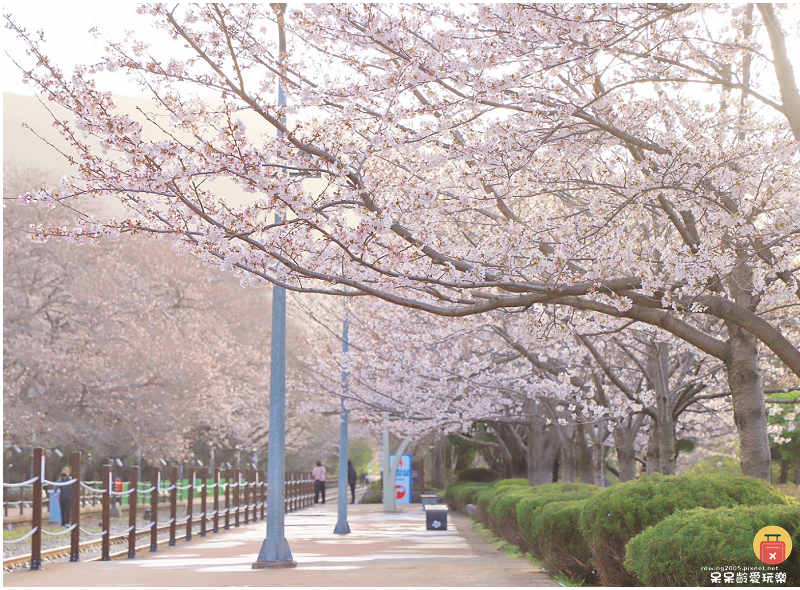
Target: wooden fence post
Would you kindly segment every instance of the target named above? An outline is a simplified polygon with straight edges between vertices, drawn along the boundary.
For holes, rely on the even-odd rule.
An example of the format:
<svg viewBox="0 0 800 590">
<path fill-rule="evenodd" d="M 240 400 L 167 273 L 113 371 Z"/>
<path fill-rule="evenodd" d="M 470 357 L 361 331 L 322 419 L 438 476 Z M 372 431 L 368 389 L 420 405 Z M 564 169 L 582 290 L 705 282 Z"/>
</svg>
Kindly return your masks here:
<svg viewBox="0 0 800 590">
<path fill-rule="evenodd" d="M 193 527 L 193 513 L 194 491 L 195 469 L 190 467 L 188 477 L 189 486 L 188 489 L 188 499 L 187 510 L 186 541 L 190 541 L 192 539 Z"/>
<path fill-rule="evenodd" d="M 286 471 L 286 512 L 292 512 L 294 509 L 294 480 L 292 471 Z"/>
<path fill-rule="evenodd" d="M 304 473 L 301 471 L 296 473 L 297 483 L 298 508 L 302 509 L 304 506 L 304 492 L 305 488 Z"/>
<path fill-rule="evenodd" d="M 286 471 L 284 473 L 284 511 L 288 513 L 291 509 L 290 505 L 289 490 L 289 481 L 290 473 Z"/>
<path fill-rule="evenodd" d="M 240 512 L 241 478 L 241 470 L 237 468 L 234 472 L 235 485 L 234 492 L 235 518 L 235 527 L 239 528 L 240 524 Z"/>
<path fill-rule="evenodd" d="M 215 483 L 214 492 L 214 504 L 213 527 L 213 533 L 219 533 L 219 511 L 220 507 L 219 500 L 219 489 L 221 481 L 220 480 L 221 470 L 217 466 L 214 471 L 214 479 Z"/>
<path fill-rule="evenodd" d="M 136 528 L 137 520 L 138 498 L 139 472 L 139 466 L 132 466 L 130 476 L 129 489 L 133 490 L 129 496 L 129 527 L 134 527 L 129 531 L 128 538 L 128 558 L 136 558 Z"/>
<path fill-rule="evenodd" d="M 200 478 L 202 482 L 201 503 L 200 537 L 206 537 L 207 509 L 207 485 L 208 471 L 206 467 L 203 467 L 200 471 Z"/>
<path fill-rule="evenodd" d="M 295 472 L 296 484 L 297 508 L 300 509 L 304 508 L 303 501 L 304 484 L 303 477 L 304 476 L 303 472 Z"/>
<path fill-rule="evenodd" d="M 151 487 L 154 487 L 151 493 L 151 520 L 152 522 L 150 532 L 150 551 L 154 552 L 158 551 L 158 515 L 160 490 L 161 472 L 160 467 L 154 465 L 151 476 Z"/>
<path fill-rule="evenodd" d="M 42 569 L 41 558 L 42 522 L 43 499 L 42 497 L 43 491 L 43 482 L 45 470 L 44 463 L 44 456 L 42 447 L 33 449 L 33 476 L 37 479 L 33 482 L 32 491 L 32 525 L 35 529 L 31 542 L 31 555 L 30 570 L 38 570 Z"/>
<path fill-rule="evenodd" d="M 251 472 L 251 495 L 252 513 L 251 520 L 255 522 L 258 520 L 258 498 L 259 496 L 257 483 L 258 479 L 258 474 L 257 469 L 253 468 Z"/>
<path fill-rule="evenodd" d="M 250 492 L 250 469 L 245 469 L 244 472 L 244 514 L 244 524 L 249 524 Z"/>
<path fill-rule="evenodd" d="M 173 466 L 171 469 L 170 479 L 171 483 L 170 498 L 170 513 L 169 546 L 176 546 L 177 518 L 177 497 L 178 475 L 178 467 Z"/>
<path fill-rule="evenodd" d="M 261 471 L 255 468 L 254 473 L 254 512 L 253 519 L 257 521 L 260 519 L 260 514 L 263 509 L 263 500 L 262 496 L 263 490 L 263 482 L 261 476 Z"/>
<path fill-rule="evenodd" d="M 261 482 L 259 486 L 260 490 L 261 502 L 261 521 L 265 520 L 266 508 L 266 480 L 265 471 L 261 470 L 259 473 L 260 482 Z"/>
<path fill-rule="evenodd" d="M 230 529 L 230 485 L 231 481 L 230 480 L 231 470 L 228 468 L 226 468 L 225 473 L 225 479 L 226 483 L 225 492 L 225 523 L 224 527 L 226 531 Z"/>
<path fill-rule="evenodd" d="M 112 481 L 111 466 L 107 464 L 102 466 L 102 483 L 104 490 L 102 496 L 102 522 L 101 526 L 103 530 L 101 548 L 101 561 L 110 561 L 110 506 Z"/>
<path fill-rule="evenodd" d="M 70 516 L 71 523 L 74 527 L 71 532 L 70 547 L 70 562 L 77 562 L 80 560 L 79 556 L 80 534 L 80 499 L 81 489 L 80 482 L 81 478 L 82 456 L 80 452 L 74 452 L 71 457 L 71 469 L 72 477 L 76 480 L 71 486 L 71 501 Z"/>
</svg>

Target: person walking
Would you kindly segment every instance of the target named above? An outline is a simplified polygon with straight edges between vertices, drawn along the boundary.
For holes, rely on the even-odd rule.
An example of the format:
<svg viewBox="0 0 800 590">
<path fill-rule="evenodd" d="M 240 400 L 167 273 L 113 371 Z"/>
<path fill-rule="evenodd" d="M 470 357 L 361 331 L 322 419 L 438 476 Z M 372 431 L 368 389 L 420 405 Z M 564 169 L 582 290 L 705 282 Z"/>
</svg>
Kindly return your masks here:
<svg viewBox="0 0 800 590">
<path fill-rule="evenodd" d="M 355 504 L 355 489 L 357 477 L 357 473 L 351 460 L 348 460 L 348 481 L 351 491 L 351 504 Z"/>
<path fill-rule="evenodd" d="M 326 470 L 322 463 L 322 461 L 318 460 L 315 467 L 312 470 L 312 476 L 314 480 L 314 502 L 319 504 L 320 493 L 322 498 L 322 504 L 325 504 L 325 492 Z"/>
<path fill-rule="evenodd" d="M 71 485 L 62 485 L 57 488 L 58 490 L 59 501 L 61 516 L 62 527 L 67 528 L 70 526 L 71 496 Z M 70 468 L 65 466 L 62 470 L 59 482 L 65 482 L 71 480 L 70 472 Z"/>
</svg>

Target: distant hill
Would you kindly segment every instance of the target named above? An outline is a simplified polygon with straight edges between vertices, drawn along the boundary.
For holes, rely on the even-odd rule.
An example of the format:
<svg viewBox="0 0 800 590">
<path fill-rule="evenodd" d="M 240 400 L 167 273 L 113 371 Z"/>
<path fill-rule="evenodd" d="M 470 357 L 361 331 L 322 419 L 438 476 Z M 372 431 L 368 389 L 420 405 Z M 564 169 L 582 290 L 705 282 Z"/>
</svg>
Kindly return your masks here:
<svg viewBox="0 0 800 590">
<path fill-rule="evenodd" d="M 65 113 L 64 109 L 52 103 L 34 96 L 3 93 L 3 162 L 4 168 L 8 166 L 34 166 L 40 169 L 53 170 L 59 177 L 69 171 L 69 166 L 66 160 L 52 147 L 45 142 L 65 151 L 68 147 L 52 124 L 52 116 L 47 109 L 51 109 L 55 113 L 60 115 Z M 146 98 L 137 99 L 123 97 L 115 99 L 120 107 L 127 109 L 143 103 L 151 104 Z M 27 124 L 31 129 L 24 128 L 22 124 Z"/>
<path fill-rule="evenodd" d="M 46 140 L 63 147 L 63 142 L 52 124 L 52 118 L 37 97 L 3 93 L 3 162 L 4 168 L 11 166 L 32 166 L 41 169 L 56 171 L 59 176 L 67 172 L 69 166 L 62 156 L 35 135 L 34 131 Z M 23 128 L 23 123 L 28 124 L 32 129 Z M 47 105 L 52 108 L 52 102 Z"/>
<path fill-rule="evenodd" d="M 68 152 L 70 148 L 53 126 L 53 117 L 49 109 L 58 116 L 64 117 L 68 114 L 63 108 L 51 102 L 41 100 L 35 96 L 20 95 L 11 93 L 3 93 L 3 166 L 7 174 L 11 167 L 32 167 L 45 172 L 52 171 L 54 177 L 58 178 L 70 172 L 70 167 L 67 161 L 57 150 Z M 120 110 L 136 117 L 136 107 L 149 111 L 153 109 L 153 99 L 146 97 L 133 98 L 115 96 L 114 100 Z M 247 193 L 229 181 L 217 181 L 217 189 L 223 191 L 230 204 L 246 204 L 254 199 L 253 194 Z M 246 112 L 241 115 L 250 130 L 264 129 L 266 133 L 274 134 L 274 129 L 269 128 L 255 114 Z"/>
</svg>

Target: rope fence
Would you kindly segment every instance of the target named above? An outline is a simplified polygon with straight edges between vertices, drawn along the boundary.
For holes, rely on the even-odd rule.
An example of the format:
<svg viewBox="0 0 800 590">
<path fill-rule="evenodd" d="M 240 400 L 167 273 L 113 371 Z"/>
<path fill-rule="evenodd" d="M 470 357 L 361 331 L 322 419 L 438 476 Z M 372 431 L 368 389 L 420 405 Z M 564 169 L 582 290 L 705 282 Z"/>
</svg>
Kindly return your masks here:
<svg viewBox="0 0 800 590">
<path fill-rule="evenodd" d="M 57 532 L 52 532 L 42 529 L 41 533 L 51 536 L 60 536 L 69 533 L 74 529 L 76 528 L 76 524 L 72 524 L 71 526 L 64 530 Z"/>
<path fill-rule="evenodd" d="M 136 536 L 150 532 L 150 551 L 157 551 L 158 533 L 169 530 L 169 545 L 175 545 L 179 536 L 178 524 L 186 532 L 180 535 L 185 541 L 191 541 L 196 525 L 199 525 L 199 536 L 206 536 L 209 527 L 215 533 L 266 519 L 267 487 L 265 471 L 252 469 L 214 469 L 210 474 L 208 468 L 189 469 L 187 485 L 180 483 L 178 466 L 169 469 L 169 485 L 163 485 L 161 467 L 153 467 L 150 482 L 139 481 L 139 466 L 132 467 L 129 482 L 112 481 L 111 465 L 103 465 L 101 481 L 81 481 L 77 476 L 63 482 L 44 479 L 45 465 L 43 450 L 38 448 L 34 450 L 32 479 L 17 483 L 3 483 L 4 488 L 32 489 L 31 501 L 4 502 L 4 507 L 28 504 L 31 508 L 31 530 L 18 539 L 3 541 L 4 545 L 31 541 L 31 553 L 22 557 L 30 561 L 30 570 L 37 570 L 42 568 L 42 534 L 52 537 L 70 535 L 70 561 L 79 561 L 81 534 L 100 539 L 102 561 L 110 560 L 110 543 L 128 540 L 128 558 L 136 557 Z M 56 489 L 69 489 L 69 526 L 62 531 L 44 531 L 42 524 L 45 501 L 44 486 Z M 284 507 L 287 513 L 313 504 L 313 479 L 310 472 L 285 472 Z M 88 504 L 95 506 L 101 504 L 101 531 L 93 532 L 81 527 L 81 508 L 89 511 Z M 116 532 L 111 530 L 112 507 L 122 506 L 122 497 L 127 499 L 128 528 Z M 73 453 L 71 460 L 71 473 L 81 474 L 81 453 Z M 159 505 L 162 501 L 169 510 L 169 518 L 159 524 Z M 187 516 L 177 517 L 178 491 Z M 139 510 L 144 510 L 145 525 L 137 524 Z M 47 552 L 65 551 L 68 547 L 61 547 Z M 19 563 L 19 557 L 12 559 Z"/>
</svg>

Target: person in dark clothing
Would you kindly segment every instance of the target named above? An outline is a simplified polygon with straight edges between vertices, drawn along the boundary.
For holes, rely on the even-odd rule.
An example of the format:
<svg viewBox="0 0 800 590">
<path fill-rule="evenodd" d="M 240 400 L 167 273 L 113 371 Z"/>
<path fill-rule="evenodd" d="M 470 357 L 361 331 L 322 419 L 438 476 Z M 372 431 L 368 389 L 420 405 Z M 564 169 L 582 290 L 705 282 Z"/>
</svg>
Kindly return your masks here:
<svg viewBox="0 0 800 590">
<path fill-rule="evenodd" d="M 70 517 L 71 503 L 71 485 L 63 485 L 58 487 L 58 492 L 62 523 L 62 527 L 69 527 L 71 521 Z M 59 482 L 65 482 L 71 480 L 70 468 L 65 466 L 62 470 Z"/>
<path fill-rule="evenodd" d="M 355 504 L 355 489 L 357 477 L 357 473 L 351 460 L 348 460 L 348 481 L 351 491 L 351 504 Z"/>
</svg>

